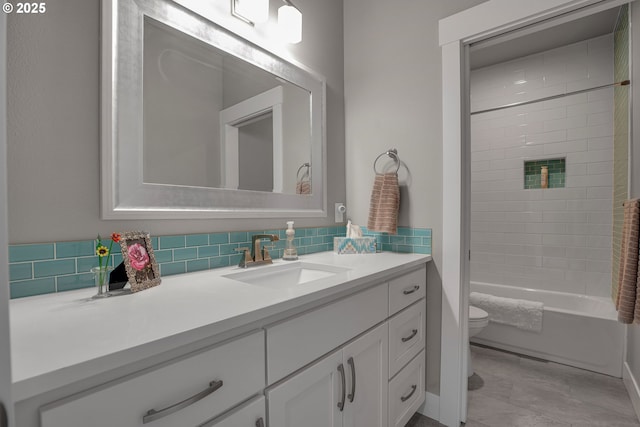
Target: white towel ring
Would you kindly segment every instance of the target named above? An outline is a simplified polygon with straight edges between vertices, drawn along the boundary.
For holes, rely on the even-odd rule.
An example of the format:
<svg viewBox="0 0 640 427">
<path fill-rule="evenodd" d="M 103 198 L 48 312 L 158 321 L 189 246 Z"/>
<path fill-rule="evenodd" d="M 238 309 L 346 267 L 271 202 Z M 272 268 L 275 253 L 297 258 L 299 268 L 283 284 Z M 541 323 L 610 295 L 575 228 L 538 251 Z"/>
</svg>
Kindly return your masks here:
<svg viewBox="0 0 640 427">
<path fill-rule="evenodd" d="M 310 163 L 306 162 L 307 163 L 303 163 L 298 169 L 296 175 L 296 179 L 299 181 L 301 179 L 299 175 L 302 169 L 306 167 L 308 169 L 303 173 L 302 177 L 306 176 L 304 175 L 309 175 L 310 169 Z"/>
<path fill-rule="evenodd" d="M 396 169 L 395 173 L 397 174 L 399 170 L 401 164 L 400 159 L 397 153 L 397 149 L 393 148 L 392 148 L 384 152 L 377 156 L 375 160 L 374 159 L 373 168 L 375 173 L 379 175 L 381 175 L 381 173 L 377 171 L 376 166 L 376 165 L 378 161 L 381 157 L 386 155 L 393 159 L 396 164 Z"/>
</svg>

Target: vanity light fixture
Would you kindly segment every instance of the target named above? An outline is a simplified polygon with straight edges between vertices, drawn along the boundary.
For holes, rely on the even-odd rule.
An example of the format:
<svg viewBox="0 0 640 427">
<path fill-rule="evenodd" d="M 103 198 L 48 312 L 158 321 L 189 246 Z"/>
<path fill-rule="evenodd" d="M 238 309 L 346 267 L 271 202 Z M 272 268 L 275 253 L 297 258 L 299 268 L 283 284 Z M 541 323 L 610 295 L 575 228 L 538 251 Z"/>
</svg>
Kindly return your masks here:
<svg viewBox="0 0 640 427">
<path fill-rule="evenodd" d="M 285 41 L 294 44 L 299 43 L 302 39 L 302 12 L 288 0 L 283 0 L 285 5 L 278 9 L 278 25 Z"/>
<path fill-rule="evenodd" d="M 266 22 L 269 17 L 269 0 L 231 0 L 231 14 L 234 16 L 251 25 L 258 23 Z"/>
</svg>

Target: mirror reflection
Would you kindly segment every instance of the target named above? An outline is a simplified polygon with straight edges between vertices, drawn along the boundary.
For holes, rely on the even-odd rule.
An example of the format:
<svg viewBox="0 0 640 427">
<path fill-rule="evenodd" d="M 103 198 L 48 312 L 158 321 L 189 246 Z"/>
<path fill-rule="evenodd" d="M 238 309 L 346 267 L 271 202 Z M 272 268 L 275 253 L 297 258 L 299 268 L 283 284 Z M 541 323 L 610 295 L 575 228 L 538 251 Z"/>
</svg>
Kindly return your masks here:
<svg viewBox="0 0 640 427">
<path fill-rule="evenodd" d="M 326 215 L 325 138 L 326 83 L 324 78 L 300 65 L 284 59 L 215 24 L 215 14 L 205 17 L 172 0 L 102 0 L 102 98 L 101 205 L 103 219 L 137 219 L 295 217 L 321 217 Z"/>
<path fill-rule="evenodd" d="M 297 194 L 311 194 L 310 167 L 311 157 L 311 135 L 310 92 L 204 42 L 145 15 L 143 27 L 143 183 Z"/>
</svg>

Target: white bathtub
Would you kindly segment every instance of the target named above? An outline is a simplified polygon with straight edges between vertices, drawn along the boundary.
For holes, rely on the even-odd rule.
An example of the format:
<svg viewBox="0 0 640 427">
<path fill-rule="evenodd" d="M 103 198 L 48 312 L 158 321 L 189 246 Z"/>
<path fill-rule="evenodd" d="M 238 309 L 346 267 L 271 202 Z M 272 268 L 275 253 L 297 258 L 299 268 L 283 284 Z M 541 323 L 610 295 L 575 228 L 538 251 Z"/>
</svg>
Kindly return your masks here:
<svg viewBox="0 0 640 427">
<path fill-rule="evenodd" d="M 623 351 L 624 347 L 624 325 L 617 322 L 617 314 L 613 304 L 609 298 L 595 297 L 558 292 L 537 290 L 485 283 L 471 282 L 471 291 L 489 294 L 502 297 L 538 301 L 544 303 L 543 322 L 543 329 L 541 333 L 526 331 L 514 327 L 491 322 L 481 333 L 472 339 L 473 342 L 518 353 L 618 377 L 622 376 Z"/>
</svg>

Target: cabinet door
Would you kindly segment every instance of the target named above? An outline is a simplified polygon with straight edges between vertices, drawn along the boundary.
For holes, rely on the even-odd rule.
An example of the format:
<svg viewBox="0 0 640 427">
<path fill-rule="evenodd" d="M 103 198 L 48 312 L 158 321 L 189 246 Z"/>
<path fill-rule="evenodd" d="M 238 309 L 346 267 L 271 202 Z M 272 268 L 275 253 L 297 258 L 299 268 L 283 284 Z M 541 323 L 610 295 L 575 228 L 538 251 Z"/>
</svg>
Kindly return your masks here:
<svg viewBox="0 0 640 427">
<path fill-rule="evenodd" d="M 346 390 L 342 387 L 346 387 L 346 371 L 340 372 L 339 367 L 345 368 L 342 362 L 342 351 L 340 350 L 326 357 L 310 367 L 305 369 L 284 382 L 267 391 L 267 395 L 269 411 L 269 426 L 276 427 L 342 427 L 342 413 L 337 404 L 342 401 Z"/>
<path fill-rule="evenodd" d="M 388 364 L 388 328 L 386 322 L 343 348 L 343 362 L 346 370 L 347 382 L 347 396 L 344 414 L 344 427 L 386 427 L 387 418 Z"/>
</svg>

